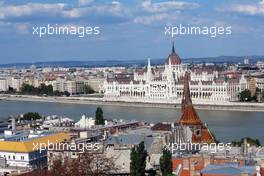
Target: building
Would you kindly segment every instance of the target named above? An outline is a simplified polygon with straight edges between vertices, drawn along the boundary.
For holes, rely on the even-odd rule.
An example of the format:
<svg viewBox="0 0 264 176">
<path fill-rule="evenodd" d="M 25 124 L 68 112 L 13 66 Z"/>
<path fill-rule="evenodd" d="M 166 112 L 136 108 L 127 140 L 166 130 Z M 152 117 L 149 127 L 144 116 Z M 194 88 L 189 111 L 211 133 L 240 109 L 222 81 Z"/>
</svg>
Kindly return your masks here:
<svg viewBox="0 0 264 176">
<path fill-rule="evenodd" d="M 84 93 L 84 81 L 78 80 L 67 80 L 62 78 L 58 78 L 54 84 L 53 83 L 53 87 L 54 91 L 64 92 L 66 91 L 70 93 L 72 95 L 76 94 L 80 94 Z"/>
<path fill-rule="evenodd" d="M 3 158 L 6 164 L 6 168 L 0 168 L 8 171 L 10 167 L 22 168 L 26 168 L 31 170 L 45 168 L 47 167 L 47 146 L 52 144 L 56 144 L 65 140 L 69 140 L 69 135 L 66 133 L 54 133 L 44 132 L 38 131 L 40 132 L 26 131 L 17 131 L 13 130 L 11 131 L 5 131 L 4 135 L 0 139 L 0 158 Z"/>
<path fill-rule="evenodd" d="M 4 91 L 2 92 L 8 91 L 8 89 L 9 89 L 7 80 L 4 78 L 0 78 L 0 92 Z"/>
<path fill-rule="evenodd" d="M 84 115 L 82 115 L 81 119 L 77 122 L 75 123 L 75 127 L 86 129 L 87 128 L 91 128 L 95 126 L 95 119 L 91 117 L 87 117 Z"/>
<path fill-rule="evenodd" d="M 100 78 L 96 77 L 92 78 L 93 77 L 89 78 L 86 82 L 85 80 L 85 85 L 87 85 L 91 86 L 92 89 L 96 92 L 102 92 L 104 80 L 105 80 L 104 78 Z"/>
<path fill-rule="evenodd" d="M 250 78 L 249 85 L 249 89 L 251 93 L 252 98 L 254 96 L 256 96 L 257 85 L 256 78 Z"/>
<path fill-rule="evenodd" d="M 10 85 L 9 83 L 10 86 L 8 87 L 11 87 L 17 91 L 20 91 L 21 88 L 23 83 L 22 79 L 18 77 L 11 77 L 10 80 Z"/>
<path fill-rule="evenodd" d="M 238 93 L 248 88 L 248 83 L 244 76 L 240 74 L 240 77 L 235 79 L 228 79 L 220 78 L 218 72 L 205 70 L 199 71 L 188 69 L 187 65 L 182 63 L 180 58 L 176 53 L 173 44 L 172 52 L 165 61 L 165 66 L 159 69 L 151 67 L 150 60 L 149 58 L 147 68 L 134 73 L 134 78 L 129 77 L 125 78 L 121 77 L 108 78 L 104 83 L 104 96 L 105 100 L 114 101 L 146 102 L 171 103 L 180 103 L 183 93 L 183 78 L 186 71 L 190 71 L 191 75 L 190 85 L 191 97 L 194 103 L 217 103 L 221 102 L 238 101 Z"/>
<path fill-rule="evenodd" d="M 236 163 L 227 163 L 229 164 L 217 165 L 209 165 L 201 171 L 201 175 L 204 176 L 224 176 L 222 175 L 229 176 L 251 176 L 260 175 L 260 168 L 253 166 L 240 166 Z"/>
</svg>

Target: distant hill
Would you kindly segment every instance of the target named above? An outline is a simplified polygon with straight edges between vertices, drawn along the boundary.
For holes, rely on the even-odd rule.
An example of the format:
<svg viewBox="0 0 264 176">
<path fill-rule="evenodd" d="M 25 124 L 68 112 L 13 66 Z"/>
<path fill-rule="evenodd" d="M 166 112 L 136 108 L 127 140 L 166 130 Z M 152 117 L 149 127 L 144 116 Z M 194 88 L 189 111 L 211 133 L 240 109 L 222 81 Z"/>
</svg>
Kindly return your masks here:
<svg viewBox="0 0 264 176">
<path fill-rule="evenodd" d="M 121 66 L 142 66 L 146 65 L 147 60 L 131 60 L 123 59 L 113 60 L 109 60 L 105 59 L 107 60 L 101 60 L 79 61 L 55 61 L 28 63 L 20 63 L 4 64 L 0 64 L 1 69 L 2 68 L 7 67 L 26 68 L 30 67 L 33 64 L 37 66 L 38 67 L 100 67 Z M 260 60 L 264 61 L 264 56 L 218 56 L 220 57 L 216 57 L 194 58 L 189 58 L 183 59 L 181 60 L 185 63 L 201 63 L 205 62 L 216 63 L 236 63 L 241 62 L 242 64 L 245 57 L 249 59 L 250 63 L 255 63 L 259 60 Z M 153 65 L 157 65 L 164 64 L 165 60 L 164 58 L 162 59 L 151 59 L 151 64 Z"/>
</svg>

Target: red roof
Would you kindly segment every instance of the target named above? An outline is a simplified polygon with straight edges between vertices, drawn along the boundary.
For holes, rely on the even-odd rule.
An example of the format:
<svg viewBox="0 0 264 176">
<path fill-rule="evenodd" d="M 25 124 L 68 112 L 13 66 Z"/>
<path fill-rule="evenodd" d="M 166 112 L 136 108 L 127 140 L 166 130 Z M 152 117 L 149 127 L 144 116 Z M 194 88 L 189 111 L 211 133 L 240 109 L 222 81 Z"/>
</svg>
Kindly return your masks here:
<svg viewBox="0 0 264 176">
<path fill-rule="evenodd" d="M 151 129 L 155 131 L 171 131 L 171 125 L 169 124 L 158 123 L 154 125 Z"/>
<path fill-rule="evenodd" d="M 182 125 L 202 125 L 202 121 L 200 119 L 193 106 L 194 105 L 189 105 L 185 107 L 179 122 Z"/>
<path fill-rule="evenodd" d="M 170 54 L 166 60 L 166 64 L 169 65 L 169 58 L 171 62 L 171 65 L 180 65 L 181 64 L 181 60 L 179 56 L 174 52 Z"/>
<path fill-rule="evenodd" d="M 193 133 L 192 138 L 192 142 L 195 143 L 206 143 L 206 142 L 210 143 L 215 141 L 214 137 L 212 135 L 209 130 L 205 127 L 203 127 L 201 133 L 201 137 L 197 138 L 199 137 L 196 137 Z"/>
</svg>

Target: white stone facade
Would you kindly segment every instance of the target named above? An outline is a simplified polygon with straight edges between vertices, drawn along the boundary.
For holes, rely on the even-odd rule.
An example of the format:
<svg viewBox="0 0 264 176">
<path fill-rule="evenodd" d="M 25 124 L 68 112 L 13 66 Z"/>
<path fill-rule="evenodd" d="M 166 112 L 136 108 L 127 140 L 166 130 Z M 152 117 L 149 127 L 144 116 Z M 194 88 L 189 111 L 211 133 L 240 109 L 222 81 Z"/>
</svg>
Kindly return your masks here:
<svg viewBox="0 0 264 176">
<path fill-rule="evenodd" d="M 156 102 L 176 103 L 180 103 L 182 98 L 183 90 L 183 85 L 181 79 L 186 71 L 190 71 L 191 75 L 190 89 L 193 102 L 208 103 L 206 102 L 213 103 L 234 101 L 238 101 L 238 93 L 248 88 L 248 82 L 242 74 L 241 78 L 235 81 L 226 81 L 218 79 L 218 73 L 214 71 L 213 73 L 202 72 L 198 74 L 188 69 L 186 64 L 178 64 L 172 65 L 169 57 L 169 63 L 165 65 L 164 69 L 161 74 L 162 76 L 159 78 L 155 78 L 156 73 L 153 73 L 152 68 L 149 60 L 147 69 L 141 77 L 136 73 L 136 79 L 127 82 L 116 80 L 106 80 L 104 83 L 104 96 L 105 100 L 114 101 Z"/>
</svg>

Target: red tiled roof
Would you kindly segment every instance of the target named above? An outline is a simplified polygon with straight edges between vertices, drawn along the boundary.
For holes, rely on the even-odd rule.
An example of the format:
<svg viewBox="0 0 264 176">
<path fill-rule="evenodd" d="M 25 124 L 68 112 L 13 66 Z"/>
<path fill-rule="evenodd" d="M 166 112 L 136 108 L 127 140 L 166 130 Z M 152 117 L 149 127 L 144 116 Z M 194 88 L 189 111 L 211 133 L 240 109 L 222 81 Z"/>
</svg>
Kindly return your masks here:
<svg viewBox="0 0 264 176">
<path fill-rule="evenodd" d="M 183 163 L 183 162 L 182 158 L 173 158 L 172 161 L 173 167 L 173 171 L 175 171 L 177 169 L 178 165 Z"/>
<path fill-rule="evenodd" d="M 200 119 L 193 106 L 194 105 L 189 105 L 185 107 L 181 117 L 179 121 L 180 124 L 183 125 L 202 125 L 202 121 Z"/>
<path fill-rule="evenodd" d="M 169 124 L 158 123 L 154 125 L 151 129 L 155 131 L 171 131 L 171 125 Z"/>
<path fill-rule="evenodd" d="M 192 142 L 195 143 L 204 143 L 208 142 L 209 143 L 214 142 L 214 138 L 210 132 L 206 127 L 203 127 L 201 132 L 201 136 L 200 138 L 196 137 L 193 133 L 192 138 Z"/>
</svg>

